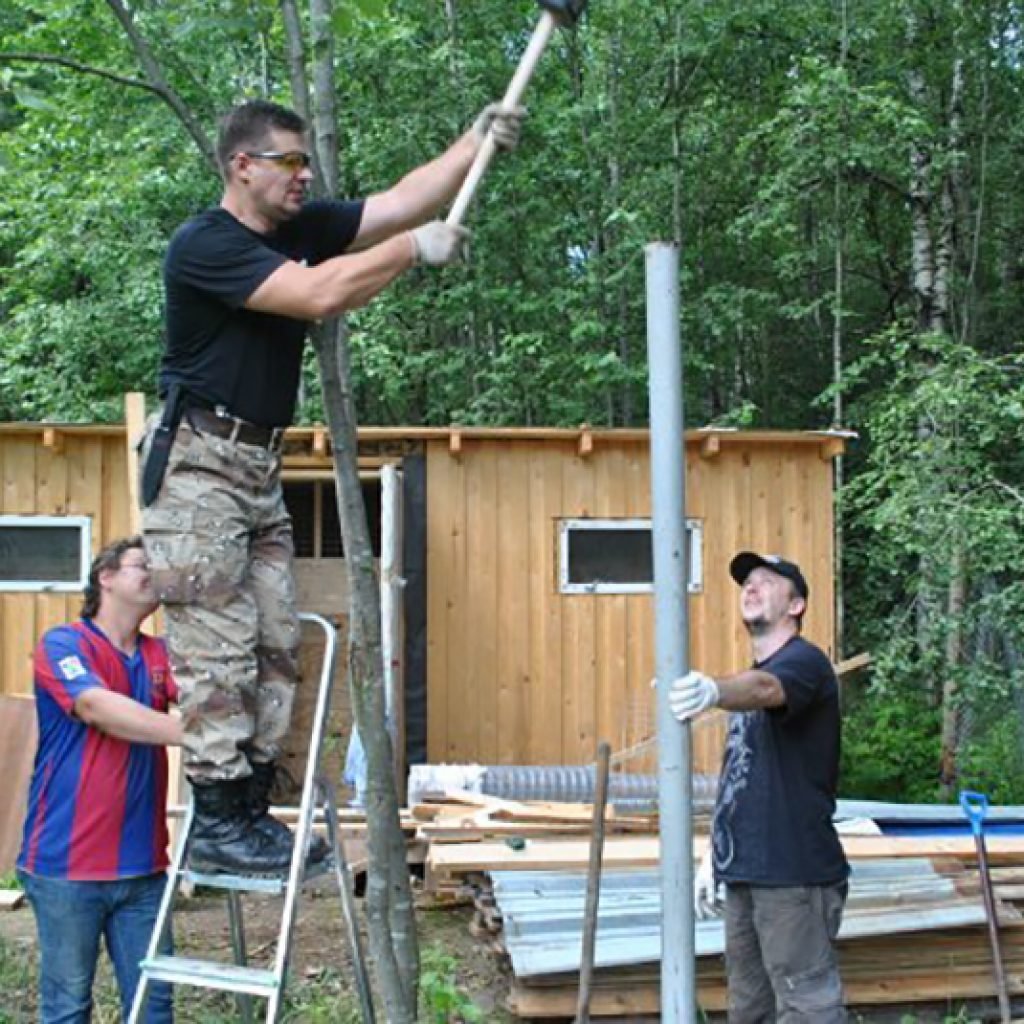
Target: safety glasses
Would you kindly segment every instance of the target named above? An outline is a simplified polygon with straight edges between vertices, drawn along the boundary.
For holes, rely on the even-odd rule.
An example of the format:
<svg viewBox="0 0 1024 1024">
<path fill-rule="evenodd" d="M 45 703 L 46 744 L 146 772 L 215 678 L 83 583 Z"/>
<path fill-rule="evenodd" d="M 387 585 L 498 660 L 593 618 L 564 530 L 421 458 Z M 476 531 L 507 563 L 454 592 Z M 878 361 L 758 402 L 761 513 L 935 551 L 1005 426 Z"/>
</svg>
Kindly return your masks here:
<svg viewBox="0 0 1024 1024">
<path fill-rule="evenodd" d="M 269 160 L 276 163 L 290 174 L 295 174 L 310 167 L 311 163 L 311 154 L 301 151 L 278 152 L 274 151 L 253 152 L 245 151 L 245 155 L 253 159 Z"/>
</svg>

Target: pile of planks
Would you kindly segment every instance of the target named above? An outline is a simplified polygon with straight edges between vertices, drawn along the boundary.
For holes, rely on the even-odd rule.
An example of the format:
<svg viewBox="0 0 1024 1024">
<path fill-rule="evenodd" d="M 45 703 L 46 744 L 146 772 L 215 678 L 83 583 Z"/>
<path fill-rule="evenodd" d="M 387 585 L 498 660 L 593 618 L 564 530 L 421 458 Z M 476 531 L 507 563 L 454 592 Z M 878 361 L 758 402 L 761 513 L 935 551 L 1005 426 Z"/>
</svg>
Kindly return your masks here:
<svg viewBox="0 0 1024 1024">
<path fill-rule="evenodd" d="M 427 843 L 425 885 L 431 892 L 473 894 L 476 910 L 470 930 L 493 950 L 509 954 L 516 974 L 509 997 L 510 1009 L 523 1018 L 561 1018 L 575 1014 L 579 962 L 558 952 L 559 941 L 575 944 L 582 934 L 583 893 L 588 855 L 591 808 L 581 805 L 537 805 L 462 794 L 443 794 L 410 812 L 421 823 L 416 833 Z M 969 836 L 900 837 L 849 835 L 842 838 L 855 878 L 840 943 L 842 971 L 849 1004 L 855 1007 L 902 1006 L 995 998 L 995 984 L 973 839 Z M 615 910 L 615 875 L 646 874 L 659 902 L 659 844 L 656 818 L 608 818 L 592 1016 L 657 1015 L 660 1003 L 660 902 L 650 908 L 650 934 L 642 935 L 640 897 L 634 892 L 625 911 Z M 987 842 L 999 918 L 1006 975 L 1011 996 L 1024 996 L 1024 838 L 992 834 Z M 698 985 L 700 1006 L 712 1012 L 724 1009 L 726 996 L 720 921 L 717 940 L 698 929 Z M 515 875 L 522 879 L 521 890 L 533 892 L 535 910 L 524 913 L 503 895 L 500 880 Z M 558 922 L 558 902 L 548 887 L 553 879 L 573 879 L 578 899 L 566 902 L 566 921 Z M 529 968 L 521 946 L 531 912 L 536 915 L 537 938 Z M 701 857 L 706 839 L 697 837 L 694 857 Z M 535 963 L 546 960 L 553 970 L 539 974 Z M 628 928 L 616 938 L 615 927 Z"/>
<path fill-rule="evenodd" d="M 515 801 L 461 790 L 447 789 L 434 794 L 423 794 L 420 802 L 409 808 L 408 814 L 417 824 L 415 838 L 425 846 L 425 900 L 433 899 L 438 904 L 469 901 L 483 876 L 501 855 L 507 855 L 513 862 L 532 863 L 538 852 L 552 842 L 570 843 L 575 851 L 581 851 L 585 865 L 594 812 L 589 805 L 546 801 Z M 658 827 L 657 815 L 623 815 L 609 807 L 605 819 L 605 833 L 611 836 L 654 834 Z"/>
</svg>

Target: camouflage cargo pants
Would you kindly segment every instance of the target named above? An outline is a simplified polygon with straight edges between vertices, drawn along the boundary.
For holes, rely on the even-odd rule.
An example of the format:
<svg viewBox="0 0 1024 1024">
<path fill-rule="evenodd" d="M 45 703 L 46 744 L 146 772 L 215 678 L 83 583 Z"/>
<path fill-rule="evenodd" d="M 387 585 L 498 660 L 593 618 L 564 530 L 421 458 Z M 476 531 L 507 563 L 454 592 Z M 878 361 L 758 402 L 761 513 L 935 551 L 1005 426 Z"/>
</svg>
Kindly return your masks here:
<svg viewBox="0 0 1024 1024">
<path fill-rule="evenodd" d="M 262 447 L 205 434 L 189 425 L 187 414 L 178 428 L 159 495 L 142 513 L 143 535 L 155 588 L 165 610 L 167 643 L 172 667 L 182 697 L 185 773 L 194 781 L 224 780 L 249 775 L 249 763 L 276 760 L 290 723 L 298 672 L 299 633 L 292 566 L 294 552 L 291 521 L 284 504 L 280 480 L 280 456 Z M 148 454 L 154 418 L 141 445 L 140 465 Z"/>
</svg>

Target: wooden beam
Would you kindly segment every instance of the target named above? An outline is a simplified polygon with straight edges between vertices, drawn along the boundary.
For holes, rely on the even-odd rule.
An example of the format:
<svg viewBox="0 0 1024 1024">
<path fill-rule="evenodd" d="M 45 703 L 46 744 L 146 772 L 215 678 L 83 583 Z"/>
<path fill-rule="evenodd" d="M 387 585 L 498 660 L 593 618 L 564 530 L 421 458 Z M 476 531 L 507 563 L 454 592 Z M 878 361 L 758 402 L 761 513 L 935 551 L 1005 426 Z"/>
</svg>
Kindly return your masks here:
<svg viewBox="0 0 1024 1024">
<path fill-rule="evenodd" d="M 867 667 L 872 663 L 872 655 L 866 652 L 863 652 L 845 659 L 834 666 L 836 674 L 840 678 L 846 675 Z"/>
<path fill-rule="evenodd" d="M 721 440 L 719 435 L 715 434 L 711 434 L 704 438 L 701 444 L 700 454 L 702 458 L 709 459 L 715 458 L 720 454 L 721 446 Z"/>
<path fill-rule="evenodd" d="M 819 452 L 820 458 L 824 461 L 831 461 L 840 456 L 845 452 L 845 439 L 838 437 L 831 437 L 822 442 Z"/>
<path fill-rule="evenodd" d="M 145 395 L 138 392 L 126 393 L 124 398 L 126 457 L 129 507 L 128 511 L 129 533 L 138 534 L 141 528 L 141 512 L 139 488 L 139 464 L 137 446 L 145 427 L 146 414 Z"/>
<path fill-rule="evenodd" d="M 315 428 L 313 432 L 312 443 L 311 447 L 314 457 L 321 458 L 328 457 L 328 432 L 323 428 Z"/>
<path fill-rule="evenodd" d="M 462 433 L 458 430 L 452 430 L 449 434 L 449 453 L 452 457 L 457 459 L 461 457 L 462 451 Z"/>
<path fill-rule="evenodd" d="M 594 445 L 594 437 L 593 433 L 589 427 L 584 426 L 581 430 L 578 445 L 578 453 L 581 458 L 585 458 L 589 456 L 593 453 Z"/>
<path fill-rule="evenodd" d="M 64 439 L 62 431 L 57 428 L 49 427 L 44 429 L 43 434 L 43 446 L 52 451 L 56 454 L 60 454 L 63 450 L 64 444 Z"/>
</svg>

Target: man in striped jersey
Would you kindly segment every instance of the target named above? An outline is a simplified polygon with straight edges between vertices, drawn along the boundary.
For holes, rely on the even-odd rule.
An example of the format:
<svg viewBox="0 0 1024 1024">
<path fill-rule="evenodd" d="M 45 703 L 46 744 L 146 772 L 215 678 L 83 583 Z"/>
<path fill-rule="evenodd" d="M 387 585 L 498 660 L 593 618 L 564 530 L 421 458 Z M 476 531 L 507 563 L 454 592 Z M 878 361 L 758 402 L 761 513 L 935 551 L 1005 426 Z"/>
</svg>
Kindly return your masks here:
<svg viewBox="0 0 1024 1024">
<path fill-rule="evenodd" d="M 167 746 L 182 744 L 180 721 L 166 712 L 178 696 L 163 642 L 140 632 L 141 623 L 157 606 L 141 537 L 132 537 L 112 543 L 99 554 L 91 568 L 80 620 L 48 630 L 35 651 L 34 678 L 39 738 L 17 871 L 36 916 L 40 953 L 40 1019 L 45 1024 L 87 1022 L 91 1016 L 93 980 L 102 936 L 114 966 L 124 1014 L 127 1018 L 165 884 L 168 837 L 166 824 Z M 170 987 L 156 984 L 148 1004 L 147 1022 L 164 1024 L 172 1019 Z"/>
</svg>

